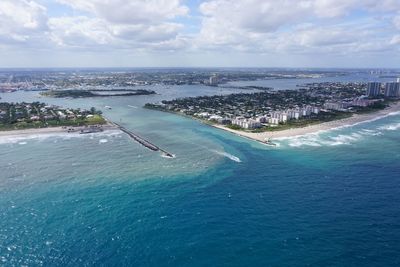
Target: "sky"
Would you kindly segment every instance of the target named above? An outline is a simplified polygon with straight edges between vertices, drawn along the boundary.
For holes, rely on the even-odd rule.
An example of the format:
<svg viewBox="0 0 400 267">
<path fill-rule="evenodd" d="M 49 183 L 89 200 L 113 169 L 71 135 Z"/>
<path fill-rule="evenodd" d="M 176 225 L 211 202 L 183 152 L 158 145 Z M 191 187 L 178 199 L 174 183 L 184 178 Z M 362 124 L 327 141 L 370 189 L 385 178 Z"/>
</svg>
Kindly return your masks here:
<svg viewBox="0 0 400 267">
<path fill-rule="evenodd" d="M 0 67 L 214 67 L 293 67 L 400 68 L 400 0 L 128 0 L 0 0 Z"/>
</svg>

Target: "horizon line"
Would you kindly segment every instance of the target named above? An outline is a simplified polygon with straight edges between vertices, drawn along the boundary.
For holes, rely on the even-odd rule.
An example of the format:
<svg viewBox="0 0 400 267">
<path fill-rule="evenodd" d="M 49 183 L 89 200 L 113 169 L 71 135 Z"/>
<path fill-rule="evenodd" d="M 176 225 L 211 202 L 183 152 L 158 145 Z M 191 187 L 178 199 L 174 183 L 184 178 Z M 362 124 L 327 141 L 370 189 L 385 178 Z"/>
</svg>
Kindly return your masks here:
<svg viewBox="0 0 400 267">
<path fill-rule="evenodd" d="M 400 71 L 400 67 L 259 67 L 255 66 L 249 67 L 250 66 L 243 67 L 237 66 L 233 66 L 227 67 L 229 66 L 167 66 L 169 67 L 161 66 L 134 67 L 114 67 L 116 66 L 110 67 L 105 66 L 91 67 L 80 67 L 66 66 L 64 67 L 0 67 L 0 70 L 14 70 L 22 69 L 26 70 L 31 69 L 334 69 L 357 70 L 395 70 Z"/>
</svg>

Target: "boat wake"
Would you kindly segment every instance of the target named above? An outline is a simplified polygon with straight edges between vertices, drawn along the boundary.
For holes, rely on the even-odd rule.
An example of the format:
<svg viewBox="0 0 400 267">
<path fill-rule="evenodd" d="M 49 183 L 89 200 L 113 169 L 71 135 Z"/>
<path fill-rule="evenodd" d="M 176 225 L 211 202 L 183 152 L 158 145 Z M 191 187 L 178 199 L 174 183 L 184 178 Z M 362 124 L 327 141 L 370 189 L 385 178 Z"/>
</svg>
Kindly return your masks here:
<svg viewBox="0 0 400 267">
<path fill-rule="evenodd" d="M 233 155 L 226 152 L 216 151 L 218 150 L 212 150 L 213 152 L 217 154 L 225 157 L 230 159 L 231 160 L 239 163 L 241 162 L 240 158 L 237 157 Z"/>
</svg>

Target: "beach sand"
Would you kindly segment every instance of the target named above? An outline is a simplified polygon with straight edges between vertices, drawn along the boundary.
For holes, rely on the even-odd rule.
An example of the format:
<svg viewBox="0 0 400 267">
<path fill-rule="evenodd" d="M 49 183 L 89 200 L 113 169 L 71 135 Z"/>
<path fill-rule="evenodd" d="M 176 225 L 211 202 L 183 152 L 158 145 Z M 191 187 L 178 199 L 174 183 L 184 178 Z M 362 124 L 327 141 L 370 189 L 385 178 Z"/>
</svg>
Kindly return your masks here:
<svg viewBox="0 0 400 267">
<path fill-rule="evenodd" d="M 339 120 L 332 121 L 319 124 L 312 125 L 300 128 L 295 128 L 279 131 L 273 131 L 257 133 L 253 133 L 249 132 L 234 130 L 221 125 L 212 125 L 212 126 L 235 134 L 244 137 L 254 140 L 259 141 L 264 141 L 267 139 L 285 138 L 304 135 L 337 128 L 355 125 L 364 122 L 381 118 L 391 113 L 400 111 L 400 103 L 396 103 L 385 109 L 376 112 L 364 114 L 355 114 L 351 117 Z"/>
<path fill-rule="evenodd" d="M 24 129 L 18 130 L 14 130 L 0 131 L 0 138 L 17 137 L 27 137 L 33 135 L 46 135 L 51 134 L 68 133 L 68 128 L 73 128 L 75 129 L 75 133 L 80 131 L 80 130 L 85 128 L 81 126 L 79 127 L 69 127 L 65 128 L 61 127 L 36 128 Z M 102 125 L 103 130 L 110 130 L 117 129 L 115 126 L 109 123 L 110 124 Z"/>
</svg>

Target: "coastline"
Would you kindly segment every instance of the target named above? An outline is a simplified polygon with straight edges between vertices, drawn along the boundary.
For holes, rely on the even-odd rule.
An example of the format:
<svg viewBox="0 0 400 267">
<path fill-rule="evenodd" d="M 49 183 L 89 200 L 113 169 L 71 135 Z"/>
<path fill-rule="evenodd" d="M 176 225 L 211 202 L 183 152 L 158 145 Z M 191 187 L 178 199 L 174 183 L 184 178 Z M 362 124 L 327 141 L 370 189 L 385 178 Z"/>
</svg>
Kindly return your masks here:
<svg viewBox="0 0 400 267">
<path fill-rule="evenodd" d="M 58 127 L 36 128 L 21 129 L 15 130 L 8 130 L 0 131 L 0 138 L 19 137 L 24 138 L 22 137 L 27 137 L 33 135 L 44 135 L 51 134 L 72 133 L 76 133 L 83 129 L 85 129 L 85 126 L 68 127 L 62 126 L 58 126 Z M 101 125 L 101 127 L 104 131 L 117 129 L 114 125 L 109 122 L 106 123 L 108 124 Z M 71 128 L 75 130 L 73 132 L 69 132 L 67 131 Z"/>
<path fill-rule="evenodd" d="M 320 131 L 325 131 L 343 127 L 349 127 L 365 122 L 372 120 L 378 119 L 382 117 L 386 116 L 391 113 L 400 111 L 400 102 L 397 102 L 382 110 L 370 113 L 364 114 L 355 114 L 348 118 L 307 126 L 300 128 L 294 128 L 285 130 L 256 133 L 247 132 L 243 131 L 235 130 L 229 128 L 221 125 L 215 125 L 207 124 L 213 127 L 233 133 L 239 136 L 247 138 L 259 142 L 263 142 L 267 139 L 281 139 L 310 134 L 316 133 Z"/>
</svg>

